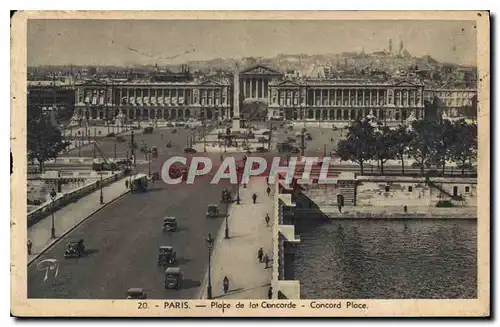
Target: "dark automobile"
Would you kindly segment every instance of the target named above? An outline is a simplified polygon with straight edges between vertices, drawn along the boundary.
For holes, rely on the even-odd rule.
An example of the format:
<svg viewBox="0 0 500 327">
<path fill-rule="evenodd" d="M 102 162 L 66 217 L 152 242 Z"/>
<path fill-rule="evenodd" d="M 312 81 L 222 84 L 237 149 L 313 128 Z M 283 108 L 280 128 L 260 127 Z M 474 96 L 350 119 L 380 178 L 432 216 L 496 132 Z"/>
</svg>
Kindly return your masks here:
<svg viewBox="0 0 500 327">
<path fill-rule="evenodd" d="M 210 204 L 208 207 L 206 215 L 207 217 L 214 218 L 219 217 L 220 213 L 218 207 L 218 205 L 214 204 Z"/>
<path fill-rule="evenodd" d="M 194 148 L 190 147 L 186 148 L 184 150 L 185 153 L 195 153 L 197 152 Z"/>
<path fill-rule="evenodd" d="M 127 295 L 126 299 L 147 299 L 147 294 L 145 293 L 144 292 L 142 288 L 131 288 L 127 291 Z"/>
<path fill-rule="evenodd" d="M 81 257 L 84 253 L 85 252 L 85 248 L 83 239 L 82 239 L 78 241 L 73 241 L 68 243 L 65 250 L 64 255 L 65 258 L 73 258 L 77 257 L 77 258 Z"/>
<path fill-rule="evenodd" d="M 178 227 L 177 221 L 175 217 L 165 217 L 163 221 L 163 231 L 165 232 L 169 232 L 169 231 L 173 232 L 177 230 L 177 225 Z"/>
<path fill-rule="evenodd" d="M 177 289 L 177 290 L 181 288 L 182 278 L 182 273 L 179 267 L 170 267 L 165 270 L 164 285 L 165 289 Z"/>
<path fill-rule="evenodd" d="M 158 258 L 158 266 L 166 265 L 168 264 L 172 264 L 176 262 L 176 252 L 174 251 L 172 246 L 161 246 L 159 247 Z"/>
</svg>

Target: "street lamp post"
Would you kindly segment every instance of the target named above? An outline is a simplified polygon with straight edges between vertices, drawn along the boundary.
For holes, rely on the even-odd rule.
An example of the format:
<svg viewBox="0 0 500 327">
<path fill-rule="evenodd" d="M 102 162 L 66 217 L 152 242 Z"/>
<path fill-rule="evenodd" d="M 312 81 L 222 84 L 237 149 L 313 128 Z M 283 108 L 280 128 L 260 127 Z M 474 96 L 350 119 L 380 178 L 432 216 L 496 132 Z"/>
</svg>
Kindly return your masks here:
<svg viewBox="0 0 500 327">
<path fill-rule="evenodd" d="M 240 182 L 238 182 L 237 187 L 237 197 L 236 201 L 239 206 L 241 200 L 240 199 L 240 190 L 239 192 L 240 186 Z"/>
<path fill-rule="evenodd" d="M 228 210 L 228 202 L 226 202 L 225 205 L 226 206 L 225 211 L 225 238 L 228 239 L 229 239 L 229 234 L 228 219 L 229 215 Z"/>
<path fill-rule="evenodd" d="M 212 292 L 211 273 L 211 257 L 213 244 L 213 240 L 211 234 L 209 233 L 206 239 L 206 242 L 208 250 L 208 276 L 207 296 L 208 299 L 212 299 Z"/>
<path fill-rule="evenodd" d="M 148 176 L 151 176 L 151 151 L 149 151 L 148 154 Z"/>
<path fill-rule="evenodd" d="M 100 204 L 104 204 L 103 197 L 103 192 L 102 177 L 102 173 L 101 171 L 100 178 L 100 185 L 99 183 L 100 187 Z"/>
<path fill-rule="evenodd" d="M 50 195 L 52 202 L 52 216 L 51 214 L 52 219 L 51 234 L 51 238 L 56 238 L 55 233 L 55 228 L 54 211 L 54 202 L 57 194 L 53 188 L 50 193 Z"/>
</svg>

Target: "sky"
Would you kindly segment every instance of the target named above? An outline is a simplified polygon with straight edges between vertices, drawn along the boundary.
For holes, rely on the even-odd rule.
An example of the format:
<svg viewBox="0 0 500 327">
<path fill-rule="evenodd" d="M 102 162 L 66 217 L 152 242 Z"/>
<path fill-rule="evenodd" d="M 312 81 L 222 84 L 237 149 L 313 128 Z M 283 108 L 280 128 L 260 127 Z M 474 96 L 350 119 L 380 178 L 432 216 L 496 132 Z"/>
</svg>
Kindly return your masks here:
<svg viewBox="0 0 500 327">
<path fill-rule="evenodd" d="M 85 20 L 66 19 L 64 20 L 29 20 L 28 25 L 28 66 L 49 65 L 109 65 L 124 66 L 142 64 L 177 64 L 194 60 L 207 60 L 217 58 L 263 57 L 268 58 L 281 54 L 331 54 L 363 50 L 367 53 L 388 49 L 389 38 L 393 39 L 393 49 L 397 49 L 401 39 L 411 55 L 416 56 L 430 55 L 439 61 L 467 65 L 476 65 L 476 30 L 473 21 L 428 21 L 416 20 L 412 21 L 390 20 L 381 21 L 297 20 L 263 21 L 227 20 Z"/>
</svg>

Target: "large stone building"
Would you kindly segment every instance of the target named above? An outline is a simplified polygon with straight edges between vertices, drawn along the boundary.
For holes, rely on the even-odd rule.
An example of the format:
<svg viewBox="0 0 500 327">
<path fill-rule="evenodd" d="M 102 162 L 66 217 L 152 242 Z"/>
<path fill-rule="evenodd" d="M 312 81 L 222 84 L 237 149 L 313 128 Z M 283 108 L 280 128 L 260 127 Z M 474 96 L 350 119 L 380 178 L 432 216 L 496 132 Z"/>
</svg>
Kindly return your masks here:
<svg viewBox="0 0 500 327">
<path fill-rule="evenodd" d="M 474 101 L 477 101 L 477 89 L 473 88 L 447 88 L 443 87 L 439 88 L 426 89 L 424 99 L 427 101 L 432 102 L 436 101 L 439 113 L 453 118 L 462 116 L 466 114 L 466 108 L 470 108 L 475 107 Z"/>
<path fill-rule="evenodd" d="M 241 71 L 239 76 L 241 119 L 255 119 L 255 103 L 260 104 L 257 110 L 266 109 L 268 118 L 277 117 L 293 120 L 337 121 L 346 122 L 371 114 L 384 121 L 403 121 L 411 115 L 418 119 L 423 117 L 424 105 L 423 85 L 405 81 L 391 82 L 380 80 L 305 79 L 299 80 L 288 80 L 281 72 L 261 65 L 257 65 Z M 90 120 L 99 120 L 112 119 L 121 112 L 130 120 L 178 119 L 197 118 L 213 120 L 232 118 L 232 83 L 230 79 L 198 80 L 191 79 L 171 81 L 151 79 L 147 80 L 121 82 L 87 81 L 76 86 L 75 113 Z"/>
<path fill-rule="evenodd" d="M 163 120 L 197 118 L 216 119 L 230 116 L 230 82 L 209 80 L 202 81 L 166 82 L 136 81 L 132 82 L 107 82 L 92 80 L 81 84 L 77 85 L 75 109 L 75 113 L 90 120 L 99 120 L 114 119 L 121 111 L 130 120 Z"/>
<path fill-rule="evenodd" d="M 69 119 L 72 115 L 75 102 L 75 88 L 69 83 L 61 81 L 28 81 L 27 99 L 28 117 L 39 117 L 42 113 L 46 113 L 53 110 L 57 115 L 58 119 L 62 121 Z"/>
</svg>

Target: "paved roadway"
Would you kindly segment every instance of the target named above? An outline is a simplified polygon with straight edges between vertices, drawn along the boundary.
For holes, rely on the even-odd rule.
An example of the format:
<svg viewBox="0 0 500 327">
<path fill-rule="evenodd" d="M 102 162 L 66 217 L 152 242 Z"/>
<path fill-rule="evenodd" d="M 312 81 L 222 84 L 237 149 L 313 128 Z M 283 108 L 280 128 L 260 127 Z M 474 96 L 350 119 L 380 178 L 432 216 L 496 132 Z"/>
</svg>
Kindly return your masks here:
<svg viewBox="0 0 500 327">
<path fill-rule="evenodd" d="M 149 192 L 129 194 L 104 208 L 73 231 L 28 267 L 28 297 L 33 298 L 119 299 L 125 298 L 127 289 L 133 287 L 143 287 L 150 298 L 162 299 L 193 298 L 197 295 L 207 269 L 208 255 L 205 238 L 209 232 L 215 238 L 224 219 L 206 219 L 205 214 L 208 204 L 219 202 L 221 191 L 228 184 L 210 185 L 211 176 L 199 179 L 192 185 L 182 185 L 170 186 L 157 181 Z M 182 290 L 165 290 L 163 286 L 164 269 L 157 266 L 158 247 L 162 245 L 172 245 L 177 252 L 179 266 L 184 273 L 184 281 Z M 64 259 L 63 253 L 68 240 L 84 238 L 88 254 L 78 259 Z M 59 274 L 55 280 L 50 279 L 44 282 L 45 272 L 37 269 L 36 263 L 48 258 L 57 259 L 60 263 Z M 180 133 L 172 137 L 172 141 L 177 142 L 172 149 L 160 150 L 160 157 L 152 163 L 152 171 L 159 171 L 169 151 L 176 152 L 184 147 L 184 133 Z M 165 215 L 178 217 L 179 223 L 179 231 L 168 234 L 162 232 L 162 220 Z M 159 133 L 143 137 L 154 146 L 162 142 Z M 138 170 L 147 171 L 147 165 L 142 165 Z"/>
</svg>

